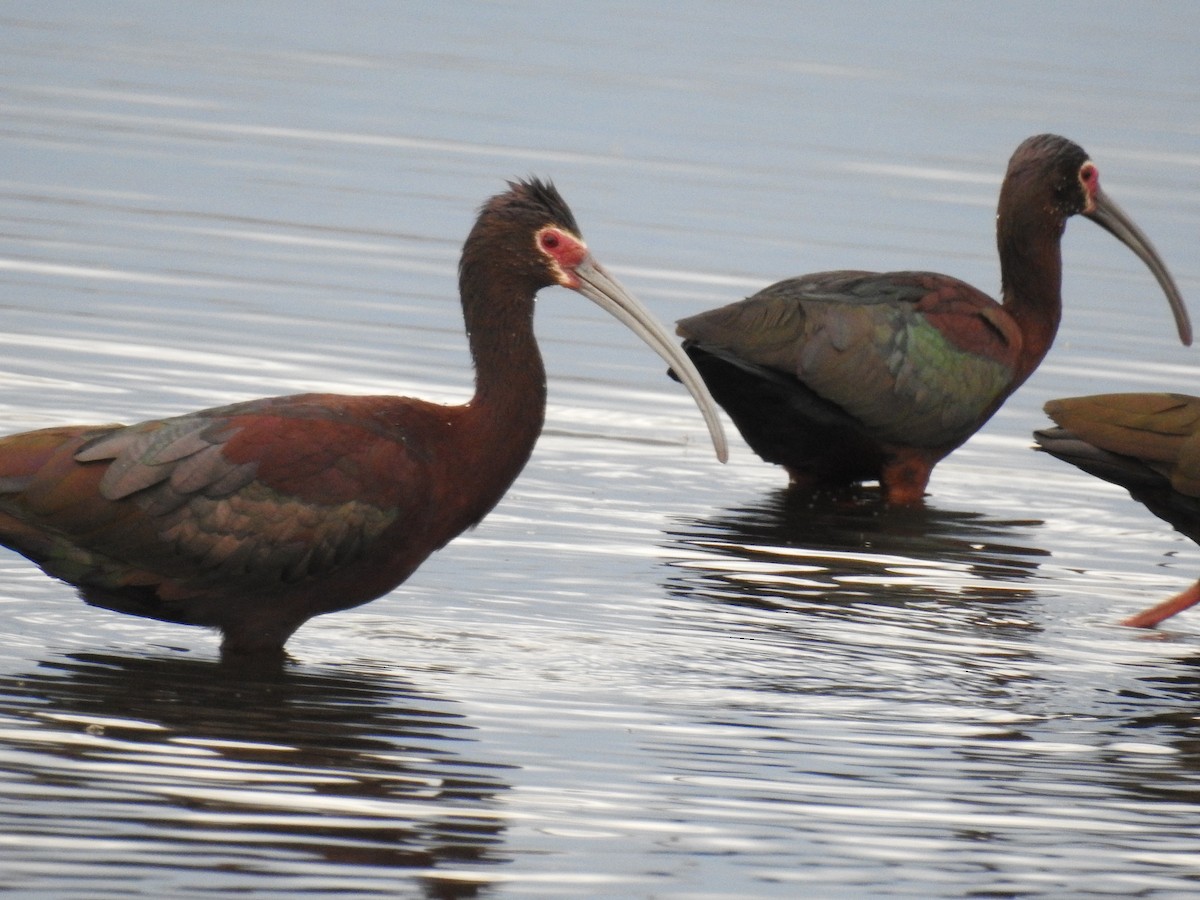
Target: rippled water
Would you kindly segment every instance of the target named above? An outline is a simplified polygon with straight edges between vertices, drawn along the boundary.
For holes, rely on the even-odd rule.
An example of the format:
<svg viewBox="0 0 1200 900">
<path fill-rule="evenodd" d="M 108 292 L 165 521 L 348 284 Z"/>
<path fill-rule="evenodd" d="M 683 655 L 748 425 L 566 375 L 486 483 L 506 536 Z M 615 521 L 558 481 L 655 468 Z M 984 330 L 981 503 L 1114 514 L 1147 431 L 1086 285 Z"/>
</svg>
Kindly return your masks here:
<svg viewBox="0 0 1200 900">
<path fill-rule="evenodd" d="M 1195 392 L 1195 351 L 1176 347 L 1167 307 L 1141 263 L 1088 222 L 1073 221 L 1065 238 L 1065 322 L 1048 362 L 979 435 L 937 470 L 925 510 L 882 511 L 870 493 L 806 505 L 736 439 L 729 466 L 714 463 L 699 416 L 653 355 L 575 295 L 546 290 L 537 316 L 552 385 L 546 431 L 524 476 L 483 526 L 453 543 L 389 598 L 303 627 L 284 671 L 226 672 L 208 633 L 91 610 L 15 555 L 0 553 L 0 892 L 31 897 L 385 896 L 390 897 L 1183 897 L 1200 890 L 1200 613 L 1147 635 L 1113 623 L 1182 587 L 1200 573 L 1200 551 L 1117 491 L 1028 449 L 1045 399 L 1090 391 L 1170 388 Z M 8 431 L 74 421 L 134 420 L 244 398 L 313 389 L 464 400 L 471 384 L 454 285 L 456 255 L 480 201 L 528 172 L 556 178 L 597 254 L 666 321 L 739 297 L 785 275 L 839 267 L 937 268 L 991 289 L 999 281 L 991 233 L 996 190 L 1009 153 L 1025 135 L 1052 129 L 1081 141 L 1101 168 L 1107 190 L 1148 231 L 1200 316 L 1197 10 L 1191 4 L 1015 3 L 991 11 L 972 4 L 692 4 L 684 14 L 647 4 L 84 3 L 0 6 L 0 411 Z"/>
</svg>

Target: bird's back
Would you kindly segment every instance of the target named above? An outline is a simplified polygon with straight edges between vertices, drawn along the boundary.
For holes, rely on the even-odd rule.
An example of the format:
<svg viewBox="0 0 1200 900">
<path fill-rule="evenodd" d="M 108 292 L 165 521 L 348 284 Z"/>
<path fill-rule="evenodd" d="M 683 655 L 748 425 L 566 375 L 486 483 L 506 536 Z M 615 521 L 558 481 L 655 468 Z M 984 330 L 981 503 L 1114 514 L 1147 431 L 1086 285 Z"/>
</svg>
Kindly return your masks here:
<svg viewBox="0 0 1200 900">
<path fill-rule="evenodd" d="M 819 416 L 826 410 L 841 410 L 849 426 L 866 434 L 879 444 L 951 449 L 966 439 L 1002 400 L 1012 380 L 1021 338 L 1014 324 L 993 300 L 961 281 L 935 273 L 838 271 L 812 274 L 779 282 L 740 302 L 680 320 L 677 328 L 694 360 L 702 352 L 741 369 L 741 374 L 726 370 L 730 378 L 745 378 L 747 373 L 792 383 L 801 394 L 819 397 L 827 406 L 815 405 Z M 741 398 L 722 399 L 714 365 L 710 364 L 715 397 L 736 417 L 733 407 Z M 797 401 L 802 409 L 813 405 L 806 396 Z"/>
<path fill-rule="evenodd" d="M 1057 399 L 1046 404 L 1046 412 L 1060 427 L 1035 431 L 1038 448 L 1094 476 L 1127 489 L 1133 497 L 1184 534 L 1200 543 L 1200 398 L 1168 393 L 1128 393 Z"/>
<path fill-rule="evenodd" d="M 47 429 L 0 439 L 0 542 L 30 558 L 48 573 L 76 585 L 89 603 L 149 617 L 219 627 L 227 633 L 264 628 L 292 630 L 311 616 L 372 600 L 398 584 L 431 552 L 454 535 L 428 530 L 429 510 L 437 503 L 431 459 L 436 449 L 412 445 L 404 418 L 425 417 L 438 406 L 385 398 L 303 395 L 254 401 L 136 425 Z M 387 540 L 392 532 L 405 536 L 403 542 Z"/>
</svg>

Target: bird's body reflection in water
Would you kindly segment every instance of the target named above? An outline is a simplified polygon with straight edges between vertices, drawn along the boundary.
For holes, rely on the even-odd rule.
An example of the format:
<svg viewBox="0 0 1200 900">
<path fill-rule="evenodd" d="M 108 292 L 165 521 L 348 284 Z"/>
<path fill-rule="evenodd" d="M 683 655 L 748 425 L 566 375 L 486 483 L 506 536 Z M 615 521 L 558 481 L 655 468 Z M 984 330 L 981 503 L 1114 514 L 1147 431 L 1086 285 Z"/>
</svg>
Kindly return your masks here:
<svg viewBox="0 0 1200 900">
<path fill-rule="evenodd" d="M 761 499 L 700 519 L 678 520 L 669 532 L 669 549 L 685 551 L 672 560 L 668 590 L 675 594 L 698 595 L 726 604 L 774 609 L 799 606 L 819 615 L 844 616 L 860 604 L 913 606 L 931 601 L 943 612 L 950 603 L 960 615 L 968 604 L 983 616 L 995 618 L 996 602 L 1020 599 L 1030 592 L 1019 584 L 1032 575 L 1048 552 L 1021 543 L 1020 533 L 1042 524 L 1035 520 L 998 519 L 972 512 L 940 509 L 935 506 L 900 508 L 885 505 L 876 489 L 860 488 L 832 493 L 786 489 L 773 492 Z M 1007 611 L 998 615 L 1007 625 L 1016 622 Z"/>
<path fill-rule="evenodd" d="M 228 891 L 291 897 L 312 891 L 395 896 L 398 884 L 429 898 L 475 897 L 484 892 L 489 868 L 507 861 L 501 851 L 504 822 L 495 809 L 495 796 L 507 789 L 503 766 L 471 760 L 472 728 L 450 703 L 419 695 L 406 683 L 381 672 L 331 668 L 303 672 L 277 668 L 237 676 L 209 663 L 184 659 L 74 654 L 45 662 L 33 673 L 0 677 L 0 831 L 9 841 L 6 857 L 19 845 L 20 863 L 1 865 L 0 887 L 21 887 L 20 872 L 38 873 L 38 888 L 46 892 L 47 853 L 55 860 L 65 895 L 187 896 Z"/>
</svg>

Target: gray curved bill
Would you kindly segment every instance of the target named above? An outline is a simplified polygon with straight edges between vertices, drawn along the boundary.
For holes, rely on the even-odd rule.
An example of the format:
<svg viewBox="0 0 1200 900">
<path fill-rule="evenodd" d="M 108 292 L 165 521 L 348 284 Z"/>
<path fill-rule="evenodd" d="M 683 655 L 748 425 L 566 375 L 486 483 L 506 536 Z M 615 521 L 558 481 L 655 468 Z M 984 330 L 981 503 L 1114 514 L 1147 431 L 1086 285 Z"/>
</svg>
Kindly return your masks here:
<svg viewBox="0 0 1200 900">
<path fill-rule="evenodd" d="M 573 270 L 580 283 L 576 290 L 616 318 L 637 335 L 673 369 L 695 400 L 706 422 L 718 459 L 725 463 L 728 458 L 727 442 L 716 404 L 695 367 L 674 339 L 646 308 L 589 256 Z"/>
<path fill-rule="evenodd" d="M 1186 347 L 1192 344 L 1192 328 L 1184 302 L 1168 270 L 1150 241 L 1145 235 L 1121 209 L 1098 188 L 1094 196 L 1094 209 L 1083 214 L 1104 228 L 1133 251 L 1148 267 L 1154 275 L 1165 293 L 1173 313 L 1181 341 Z"/>
</svg>

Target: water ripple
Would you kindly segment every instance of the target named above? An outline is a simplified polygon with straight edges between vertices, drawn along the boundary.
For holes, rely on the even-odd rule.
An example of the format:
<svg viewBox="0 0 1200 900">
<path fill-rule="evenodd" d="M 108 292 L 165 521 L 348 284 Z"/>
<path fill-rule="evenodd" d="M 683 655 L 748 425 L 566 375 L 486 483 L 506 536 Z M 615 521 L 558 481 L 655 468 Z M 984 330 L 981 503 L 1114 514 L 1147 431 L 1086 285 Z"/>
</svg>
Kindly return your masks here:
<svg viewBox="0 0 1200 900">
<path fill-rule="evenodd" d="M 335 876 L 323 868 L 317 882 L 340 881 L 387 896 L 392 867 L 415 870 L 434 885 L 440 864 L 492 866 L 505 863 L 505 822 L 495 802 L 508 788 L 509 768 L 473 757 L 473 728 L 454 704 L 430 698 L 392 677 L 323 671 L 261 673 L 250 678 L 187 659 L 81 654 L 48 662 L 30 673 L 0 678 L 0 696 L 7 714 L 1 722 L 0 791 L 5 797 L 4 839 L 24 846 L 24 872 L 44 876 L 51 859 L 62 889 L 85 877 L 100 897 L 110 876 L 122 880 L 125 866 L 160 865 L 164 856 L 180 871 L 206 871 L 217 853 L 239 870 L 270 879 L 270 890 L 280 895 L 312 889 L 311 862 L 333 863 L 345 871 Z M 473 886 L 457 877 L 432 896 L 473 896 Z M 64 831 L 59 804 L 70 797 L 75 824 Z M 13 888 L 22 885 L 21 871 L 9 868 L 2 881 Z M 111 873 L 101 860 L 105 854 L 122 861 Z M 204 893 L 221 891 L 220 883 L 206 879 Z M 97 841 L 110 848 L 98 856 Z"/>
</svg>

